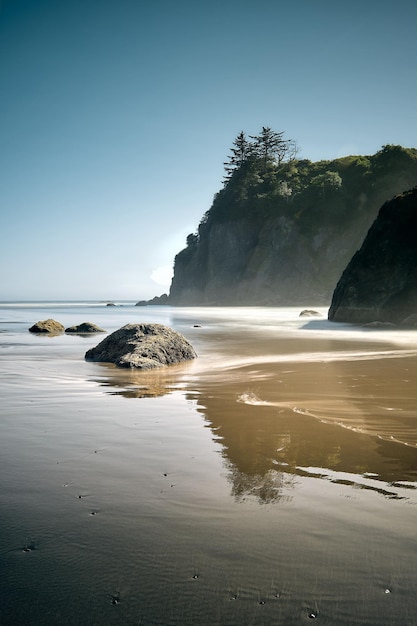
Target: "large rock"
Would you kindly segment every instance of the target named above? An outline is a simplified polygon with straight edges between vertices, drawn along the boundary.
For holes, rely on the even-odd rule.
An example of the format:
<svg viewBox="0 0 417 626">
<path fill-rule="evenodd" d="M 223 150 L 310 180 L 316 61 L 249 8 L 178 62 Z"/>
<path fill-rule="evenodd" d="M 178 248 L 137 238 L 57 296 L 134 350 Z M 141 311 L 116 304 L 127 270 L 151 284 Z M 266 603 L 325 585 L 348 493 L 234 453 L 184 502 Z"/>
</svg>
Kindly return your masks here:
<svg viewBox="0 0 417 626">
<path fill-rule="evenodd" d="M 65 329 L 65 333 L 84 334 L 97 333 L 106 332 L 105 330 L 94 324 L 90 322 L 83 322 L 83 323 L 69 327 Z"/>
<path fill-rule="evenodd" d="M 161 324 L 127 324 L 107 337 L 99 344 L 86 352 L 85 357 L 88 360 L 115 363 L 118 367 L 144 369 L 152 369 L 193 359 L 197 356 L 191 344 L 179 333 Z"/>
<path fill-rule="evenodd" d="M 65 329 L 63 325 L 55 320 L 51 319 L 46 319 L 48 320 L 43 320 L 39 321 L 29 328 L 29 332 L 35 333 L 39 333 L 46 334 L 44 333 L 54 334 L 58 334 L 62 333 Z"/>
<path fill-rule="evenodd" d="M 328 316 L 330 320 L 343 322 L 362 323 L 377 321 L 398 324 L 417 313 L 417 187 L 394 198 L 383 205 L 375 221 L 369 230 L 361 248 L 353 257 L 341 277 L 334 292 Z"/>
</svg>

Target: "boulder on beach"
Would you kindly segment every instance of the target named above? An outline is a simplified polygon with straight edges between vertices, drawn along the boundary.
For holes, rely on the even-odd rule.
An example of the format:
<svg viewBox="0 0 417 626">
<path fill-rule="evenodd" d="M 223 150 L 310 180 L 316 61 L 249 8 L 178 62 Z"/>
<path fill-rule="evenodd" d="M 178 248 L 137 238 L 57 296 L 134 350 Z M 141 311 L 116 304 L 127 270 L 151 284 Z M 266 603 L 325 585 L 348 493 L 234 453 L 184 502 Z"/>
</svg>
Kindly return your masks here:
<svg viewBox="0 0 417 626">
<path fill-rule="evenodd" d="M 39 321 L 29 328 L 29 332 L 36 333 L 41 333 L 58 334 L 62 333 L 65 329 L 63 325 L 55 320 L 51 319 Z"/>
<path fill-rule="evenodd" d="M 90 322 L 83 322 L 83 323 L 69 327 L 65 329 L 65 333 L 85 334 L 94 333 L 106 332 L 105 330 L 94 324 Z"/>
<path fill-rule="evenodd" d="M 161 324 L 152 324 L 140 323 L 138 324 L 127 324 L 107 337 L 95 347 L 87 351 L 85 355 L 85 360 L 114 363 L 119 367 L 145 370 L 158 368 L 196 358 L 196 352 L 189 342 L 179 333 Z"/>
</svg>

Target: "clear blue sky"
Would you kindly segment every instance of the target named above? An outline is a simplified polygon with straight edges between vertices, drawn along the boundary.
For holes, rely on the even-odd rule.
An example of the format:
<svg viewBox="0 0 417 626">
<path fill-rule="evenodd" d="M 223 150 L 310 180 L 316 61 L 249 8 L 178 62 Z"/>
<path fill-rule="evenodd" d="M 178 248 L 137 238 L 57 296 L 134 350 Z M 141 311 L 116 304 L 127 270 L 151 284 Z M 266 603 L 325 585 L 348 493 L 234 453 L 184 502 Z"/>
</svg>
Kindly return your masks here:
<svg viewBox="0 0 417 626">
<path fill-rule="evenodd" d="M 176 0 L 0 0 L 0 229 L 0 299 L 146 299 L 168 291 L 174 256 L 184 247 L 187 233 L 194 232 L 222 184 L 223 164 L 234 138 L 241 130 L 254 135 L 265 125 L 297 141 L 301 157 L 313 160 L 329 159 L 348 154 L 372 154 L 389 142 L 417 148 L 417 36 L 417 5 L 416 1 L 354 0 L 248 0 Z"/>
</svg>

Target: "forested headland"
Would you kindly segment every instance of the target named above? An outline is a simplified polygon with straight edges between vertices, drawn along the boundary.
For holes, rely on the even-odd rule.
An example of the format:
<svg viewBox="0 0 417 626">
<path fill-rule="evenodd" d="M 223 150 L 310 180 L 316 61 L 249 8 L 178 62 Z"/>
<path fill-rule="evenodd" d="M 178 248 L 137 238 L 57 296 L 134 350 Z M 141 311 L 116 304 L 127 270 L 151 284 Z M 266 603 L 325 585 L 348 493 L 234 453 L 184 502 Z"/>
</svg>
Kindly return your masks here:
<svg viewBox="0 0 417 626">
<path fill-rule="evenodd" d="M 385 144 L 375 155 L 355 155 L 315 162 L 297 158 L 297 146 L 293 140 L 285 138 L 285 134 L 264 126 L 259 135 L 251 136 L 242 131 L 235 139 L 225 164 L 225 176 L 222 189 L 216 194 L 212 205 L 203 216 L 196 232 L 187 237 L 187 246 L 175 257 L 174 274 L 167 302 L 176 305 L 269 305 L 328 304 L 341 273 L 364 239 L 382 204 L 397 194 L 417 185 L 417 149 Z"/>
</svg>

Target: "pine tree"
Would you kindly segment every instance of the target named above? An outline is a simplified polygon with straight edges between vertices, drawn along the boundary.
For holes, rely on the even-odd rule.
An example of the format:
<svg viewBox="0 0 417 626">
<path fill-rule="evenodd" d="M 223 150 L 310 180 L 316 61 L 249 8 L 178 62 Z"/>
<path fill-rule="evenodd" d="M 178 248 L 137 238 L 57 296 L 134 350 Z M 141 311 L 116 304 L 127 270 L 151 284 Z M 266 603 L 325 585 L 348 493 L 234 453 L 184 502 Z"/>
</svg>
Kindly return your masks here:
<svg viewBox="0 0 417 626">
<path fill-rule="evenodd" d="M 270 162 L 280 165 L 285 161 L 295 157 L 296 151 L 295 143 L 291 140 L 284 139 L 284 132 L 275 132 L 269 127 L 262 127 L 262 130 L 260 134 L 256 136 L 250 136 L 250 138 L 254 140 L 254 151 L 257 157 L 262 160 L 265 167 L 269 161 Z"/>
<path fill-rule="evenodd" d="M 224 178 L 224 182 L 227 183 L 230 179 L 234 171 L 240 168 L 245 161 L 253 154 L 253 144 L 247 140 L 245 133 L 241 131 L 234 140 L 231 150 L 231 154 L 228 158 L 228 161 L 224 163 L 226 174 Z"/>
</svg>

